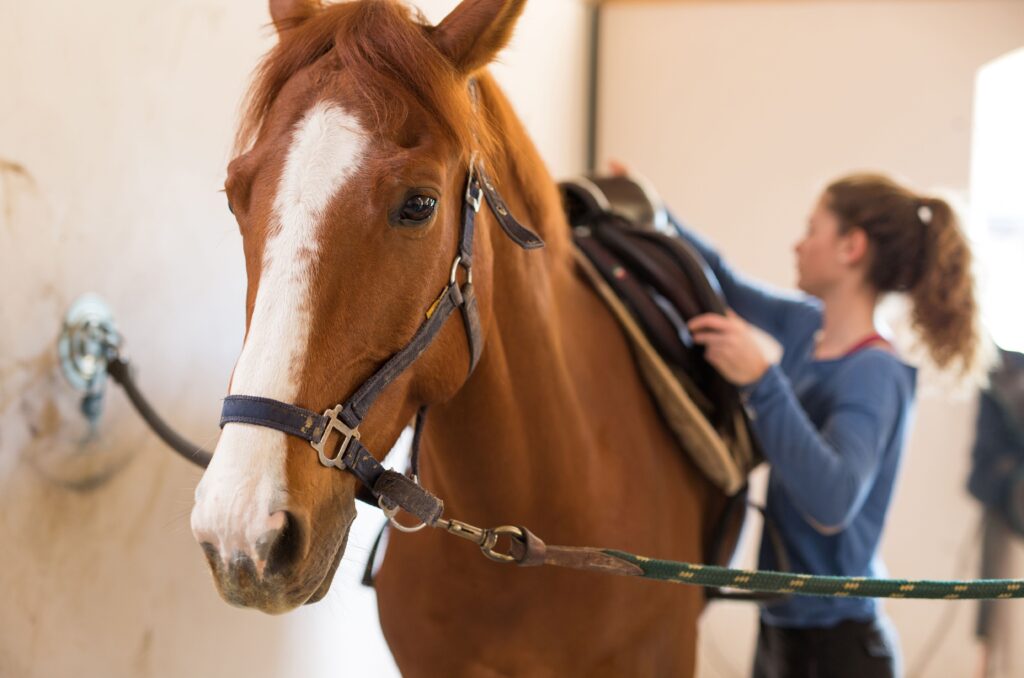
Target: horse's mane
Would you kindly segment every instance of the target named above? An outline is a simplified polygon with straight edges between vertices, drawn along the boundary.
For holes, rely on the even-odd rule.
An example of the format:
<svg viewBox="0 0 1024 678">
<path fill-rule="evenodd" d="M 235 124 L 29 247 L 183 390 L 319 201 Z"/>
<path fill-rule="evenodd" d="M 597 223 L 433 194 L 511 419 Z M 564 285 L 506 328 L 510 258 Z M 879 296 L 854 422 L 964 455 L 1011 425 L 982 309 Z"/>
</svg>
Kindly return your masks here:
<svg viewBox="0 0 1024 678">
<path fill-rule="evenodd" d="M 236 153 L 246 150 L 258 135 L 275 100 L 289 79 L 321 59 L 330 57 L 336 67 L 348 69 L 374 116 L 377 130 L 393 130 L 406 119 L 409 109 L 403 98 L 415 100 L 439 123 L 444 135 L 460 149 L 478 148 L 486 153 L 495 147 L 494 135 L 483 120 L 474 115 L 470 100 L 449 64 L 430 39 L 431 28 L 422 16 L 394 0 L 363 0 L 329 5 L 319 10 L 310 18 L 293 22 L 282 30 L 279 42 L 264 58 L 257 70 L 246 100 L 236 142 Z"/>
</svg>

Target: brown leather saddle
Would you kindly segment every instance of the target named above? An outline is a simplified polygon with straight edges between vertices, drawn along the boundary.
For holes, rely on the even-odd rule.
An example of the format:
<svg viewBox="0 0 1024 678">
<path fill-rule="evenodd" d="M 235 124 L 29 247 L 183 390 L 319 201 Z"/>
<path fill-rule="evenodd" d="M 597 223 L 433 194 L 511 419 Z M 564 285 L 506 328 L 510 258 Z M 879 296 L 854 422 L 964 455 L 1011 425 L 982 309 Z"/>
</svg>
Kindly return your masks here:
<svg viewBox="0 0 1024 678">
<path fill-rule="evenodd" d="M 682 450 L 729 498 L 704 548 L 709 563 L 726 564 L 734 551 L 747 508 L 747 475 L 763 459 L 737 389 L 704 360 L 702 348 L 693 342 L 685 323 L 703 312 L 724 313 L 727 307 L 720 285 L 702 256 L 683 240 L 671 233 L 666 213 L 652 190 L 637 179 L 618 177 L 587 177 L 559 184 L 563 203 L 573 234 L 579 267 L 619 321 L 631 343 L 641 373 L 664 420 L 673 431 Z M 771 521 L 766 521 L 767 536 L 784 570 L 790 569 L 781 537 Z M 716 588 L 708 592 L 709 598 L 768 600 L 777 597 L 726 592 Z"/>
<path fill-rule="evenodd" d="M 747 474 L 762 458 L 749 428 L 749 422 L 737 390 L 703 359 L 703 349 L 694 343 L 685 323 L 695 316 L 706 312 L 725 313 L 726 304 L 716 277 L 698 252 L 681 239 L 656 228 L 668 221 L 648 187 L 628 177 L 593 177 L 559 184 L 580 262 L 598 291 L 610 289 L 615 296 L 601 295 L 612 306 L 631 339 L 643 373 L 661 411 L 677 435 L 681 445 L 711 480 L 730 496 L 744 487 Z"/>
</svg>

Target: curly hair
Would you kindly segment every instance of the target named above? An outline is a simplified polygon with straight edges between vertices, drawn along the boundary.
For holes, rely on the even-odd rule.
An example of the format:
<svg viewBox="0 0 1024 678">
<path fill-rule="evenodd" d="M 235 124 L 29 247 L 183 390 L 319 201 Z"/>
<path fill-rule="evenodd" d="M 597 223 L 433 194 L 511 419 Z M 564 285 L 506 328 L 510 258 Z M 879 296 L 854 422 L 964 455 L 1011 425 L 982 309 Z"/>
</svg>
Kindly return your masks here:
<svg viewBox="0 0 1024 678">
<path fill-rule="evenodd" d="M 940 369 L 955 368 L 960 375 L 975 374 L 981 361 L 982 345 L 971 248 L 950 205 L 942 198 L 920 195 L 881 174 L 854 174 L 830 183 L 825 192 L 829 207 L 839 218 L 841 233 L 856 228 L 863 230 L 870 244 L 867 280 L 880 292 L 905 292 L 913 303 L 912 322 L 933 361 Z"/>
</svg>

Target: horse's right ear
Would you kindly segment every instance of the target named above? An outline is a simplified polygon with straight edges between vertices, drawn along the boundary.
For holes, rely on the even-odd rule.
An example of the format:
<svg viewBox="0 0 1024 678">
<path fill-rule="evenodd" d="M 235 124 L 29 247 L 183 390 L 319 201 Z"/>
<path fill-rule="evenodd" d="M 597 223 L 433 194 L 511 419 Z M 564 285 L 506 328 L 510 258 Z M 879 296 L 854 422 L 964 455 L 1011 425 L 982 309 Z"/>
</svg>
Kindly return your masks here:
<svg viewBox="0 0 1024 678">
<path fill-rule="evenodd" d="M 320 0 L 269 0 L 269 5 L 271 17 L 279 35 L 286 30 L 303 22 L 312 16 L 321 8 Z"/>
<path fill-rule="evenodd" d="M 467 75 L 491 62 L 510 40 L 514 26 L 525 6 L 527 0 L 464 0 L 433 30 L 433 38 L 436 46 L 455 66 L 459 71 Z"/>
</svg>

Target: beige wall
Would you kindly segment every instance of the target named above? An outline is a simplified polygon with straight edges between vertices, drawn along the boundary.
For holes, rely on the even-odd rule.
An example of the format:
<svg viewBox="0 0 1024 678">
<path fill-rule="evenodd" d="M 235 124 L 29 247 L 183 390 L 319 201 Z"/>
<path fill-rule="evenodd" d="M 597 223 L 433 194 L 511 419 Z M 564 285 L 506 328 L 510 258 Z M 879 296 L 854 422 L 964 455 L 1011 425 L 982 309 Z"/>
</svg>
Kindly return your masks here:
<svg viewBox="0 0 1024 678">
<path fill-rule="evenodd" d="M 187 523 L 198 472 L 160 446 L 114 391 L 97 435 L 89 441 L 74 395 L 55 369 L 54 343 L 65 308 L 82 292 L 97 292 L 112 304 L 146 392 L 187 436 L 211 446 L 215 440 L 219 401 L 241 344 L 244 278 L 240 241 L 220 189 L 237 106 L 249 73 L 270 43 L 265 0 L 105 0 L 87 3 L 0 2 L 0 541 L 4 555 L 0 580 L 0 678 L 336 675 L 340 655 L 353 676 L 395 673 L 379 635 L 372 593 L 355 585 L 366 539 L 380 516 L 363 517 L 331 596 L 321 604 L 278 619 L 230 608 L 217 597 Z M 545 0 L 530 4 L 517 38 L 496 69 L 555 173 L 577 173 L 583 164 L 585 16 L 580 0 Z M 455 0 L 423 0 L 422 7 L 436 21 L 455 5 Z M 361 661 L 347 654 L 360 649 Z"/>
<path fill-rule="evenodd" d="M 635 2 L 609 5 L 604 12 L 602 36 L 599 159 L 620 158 L 650 176 L 682 218 L 711 236 L 737 267 L 779 285 L 793 282 L 792 244 L 800 234 L 813 199 L 826 181 L 850 170 L 873 168 L 897 174 L 925 189 L 944 188 L 965 195 L 969 181 L 972 98 L 975 73 L 983 64 L 1024 44 L 1024 2 L 1001 0 L 750 1 L 744 2 Z M 972 574 L 977 509 L 963 492 L 974 404 L 925 390 L 920 394 L 915 429 L 882 551 L 893 574 L 940 578 Z M 968 676 L 976 658 L 971 633 L 975 604 L 904 602 L 885 606 L 899 628 L 910 670 L 928 653 L 927 676 Z M 756 623 L 753 607 L 719 605 L 708 614 L 703 625 L 702 676 L 747 675 Z M 938 646 L 925 645 L 949 614 L 953 626 Z M 1000 675 L 1021 675 L 1024 667 L 1006 665 Z"/>
</svg>

